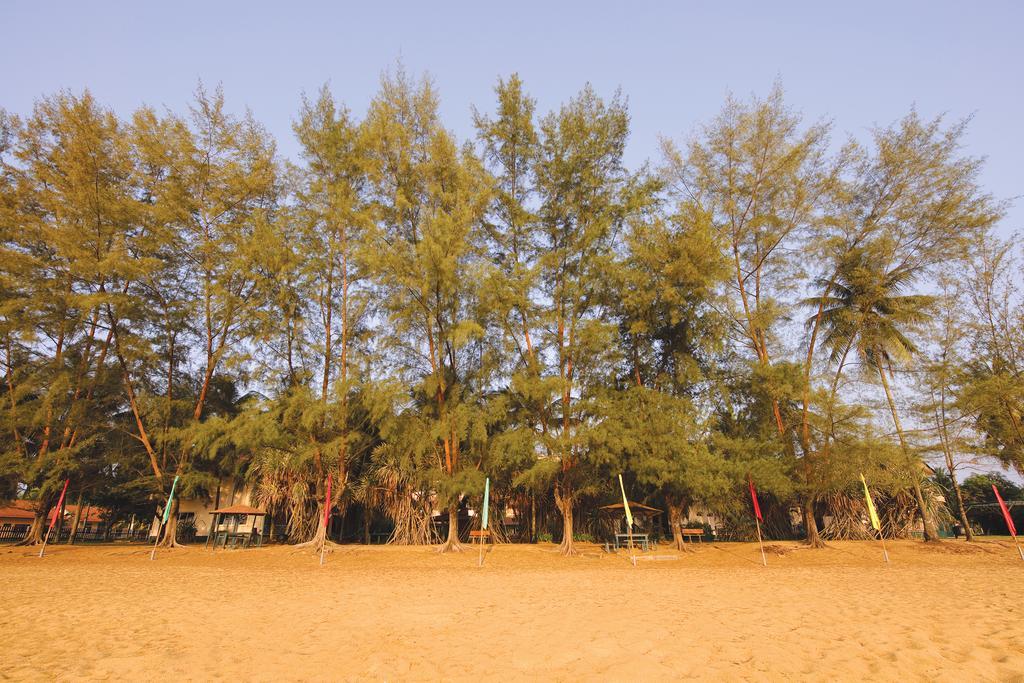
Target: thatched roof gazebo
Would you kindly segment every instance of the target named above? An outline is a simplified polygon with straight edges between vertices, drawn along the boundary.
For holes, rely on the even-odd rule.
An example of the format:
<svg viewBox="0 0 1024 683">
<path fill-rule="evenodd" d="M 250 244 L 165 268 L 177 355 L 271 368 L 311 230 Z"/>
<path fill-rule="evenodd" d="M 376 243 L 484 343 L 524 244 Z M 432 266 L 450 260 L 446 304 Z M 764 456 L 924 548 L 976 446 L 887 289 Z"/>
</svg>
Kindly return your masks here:
<svg viewBox="0 0 1024 683">
<path fill-rule="evenodd" d="M 662 510 L 633 501 L 629 501 L 629 508 L 634 518 L 648 522 L 662 513 Z M 614 519 L 617 526 L 624 518 L 624 505 L 622 502 L 603 506 L 598 508 L 610 518 Z"/>
<path fill-rule="evenodd" d="M 257 545 L 261 547 L 263 534 L 256 530 L 256 519 L 267 515 L 266 511 L 249 505 L 234 505 L 212 510 L 213 522 L 207 538 L 207 548 L 212 538 L 214 551 L 220 541 L 225 548 L 230 541 L 235 546 L 240 541 L 247 548 L 254 539 Z M 233 521 L 230 529 L 221 530 L 220 526 L 225 516 L 230 516 Z M 253 517 L 252 524 L 239 525 L 239 517 L 244 517 L 247 521 L 249 516 Z M 239 526 L 247 527 L 248 531 L 239 532 Z"/>
<path fill-rule="evenodd" d="M 634 501 L 629 501 L 629 506 L 632 514 L 636 517 L 652 518 L 663 513 L 663 511 Z M 618 512 L 624 514 L 624 505 L 622 502 L 603 506 L 599 509 L 611 512 Z"/>
</svg>

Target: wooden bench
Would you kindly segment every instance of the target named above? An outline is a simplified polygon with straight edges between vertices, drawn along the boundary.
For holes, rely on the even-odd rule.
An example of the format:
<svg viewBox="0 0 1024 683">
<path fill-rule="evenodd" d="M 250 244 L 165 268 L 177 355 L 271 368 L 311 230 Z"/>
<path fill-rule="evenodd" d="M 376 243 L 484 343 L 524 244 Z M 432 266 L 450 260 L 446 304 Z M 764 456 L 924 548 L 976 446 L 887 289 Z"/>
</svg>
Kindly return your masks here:
<svg viewBox="0 0 1024 683">
<path fill-rule="evenodd" d="M 693 537 L 697 537 L 701 543 L 702 543 L 705 532 L 703 528 L 685 528 L 680 531 L 685 541 L 688 538 L 692 539 Z"/>
<path fill-rule="evenodd" d="M 483 545 L 488 543 L 488 539 L 492 539 L 491 530 L 487 529 L 485 530 L 470 530 L 469 535 L 471 545 L 479 543 L 481 555 L 481 564 L 482 562 Z"/>
</svg>

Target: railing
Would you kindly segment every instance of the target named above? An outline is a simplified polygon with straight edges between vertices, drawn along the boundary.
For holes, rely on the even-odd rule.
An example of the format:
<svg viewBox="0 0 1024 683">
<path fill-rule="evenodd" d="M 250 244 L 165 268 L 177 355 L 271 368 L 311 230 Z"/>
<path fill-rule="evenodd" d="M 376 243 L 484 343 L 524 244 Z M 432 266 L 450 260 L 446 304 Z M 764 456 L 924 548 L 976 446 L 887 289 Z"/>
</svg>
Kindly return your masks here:
<svg viewBox="0 0 1024 683">
<path fill-rule="evenodd" d="M 110 530 L 94 529 L 88 530 L 80 529 L 75 538 L 76 543 L 131 542 L 146 542 L 148 538 L 148 528 L 132 529 L 114 529 Z M 18 525 L 13 527 L 0 528 L 0 543 L 8 543 L 21 541 L 27 536 L 31 525 Z M 55 531 L 50 535 L 49 543 L 66 543 L 70 537 L 71 533 L 70 527 L 64 527 L 59 532 Z"/>
<path fill-rule="evenodd" d="M 31 525 L 25 524 L 27 525 L 7 526 L 9 527 L 0 528 L 0 543 L 9 542 L 16 542 L 24 539 L 27 535 Z"/>
<path fill-rule="evenodd" d="M 148 528 L 131 530 L 123 529 L 106 530 L 98 529 L 87 531 L 80 529 L 75 537 L 75 543 L 88 542 L 139 542 L 147 540 Z M 62 529 L 57 542 L 66 542 L 70 536 L 70 528 Z"/>
</svg>

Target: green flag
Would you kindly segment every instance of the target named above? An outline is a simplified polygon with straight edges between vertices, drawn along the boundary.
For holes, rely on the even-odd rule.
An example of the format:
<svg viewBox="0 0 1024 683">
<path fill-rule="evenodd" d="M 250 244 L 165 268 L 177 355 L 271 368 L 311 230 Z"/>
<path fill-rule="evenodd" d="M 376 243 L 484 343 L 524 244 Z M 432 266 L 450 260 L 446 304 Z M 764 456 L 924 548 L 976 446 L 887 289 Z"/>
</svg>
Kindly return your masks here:
<svg viewBox="0 0 1024 683">
<path fill-rule="evenodd" d="M 627 521 L 628 526 L 631 528 L 633 524 L 633 519 L 629 505 L 624 488 L 623 479 L 621 474 L 618 476 L 623 498 L 624 509 Z"/>
<path fill-rule="evenodd" d="M 486 530 L 488 526 L 489 498 L 489 478 L 485 478 L 485 489 L 483 502 L 482 519 L 482 529 Z"/>
<path fill-rule="evenodd" d="M 179 478 L 176 474 L 172 484 L 172 488 L 164 511 L 162 520 L 162 524 L 166 524 L 168 521 L 175 491 Z"/>
</svg>

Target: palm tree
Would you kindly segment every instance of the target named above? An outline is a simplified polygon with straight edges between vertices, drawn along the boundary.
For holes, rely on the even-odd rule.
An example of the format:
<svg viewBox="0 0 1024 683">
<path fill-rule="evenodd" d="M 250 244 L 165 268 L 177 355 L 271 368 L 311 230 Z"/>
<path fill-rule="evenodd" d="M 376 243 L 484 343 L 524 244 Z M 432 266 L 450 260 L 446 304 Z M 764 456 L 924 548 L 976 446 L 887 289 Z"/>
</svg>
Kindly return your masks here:
<svg viewBox="0 0 1024 683">
<path fill-rule="evenodd" d="M 834 280 L 818 283 L 828 294 L 807 301 L 816 309 L 822 304 L 821 325 L 825 333 L 823 344 L 831 350 L 831 361 L 839 365 L 832 387 L 833 398 L 848 355 L 853 350 L 867 372 L 877 374 L 884 391 L 902 451 L 911 463 L 911 455 L 889 381 L 894 372 L 894 365 L 908 359 L 917 352 L 917 348 L 905 332 L 906 328 L 924 323 L 935 298 L 930 296 L 901 294 L 921 272 L 913 266 L 901 266 L 888 270 L 881 266 L 882 260 L 868 248 L 859 248 L 846 253 Z M 939 541 L 934 521 L 926 506 L 921 488 L 921 468 L 915 467 L 911 477 L 912 486 L 924 525 L 925 541 Z"/>
</svg>

